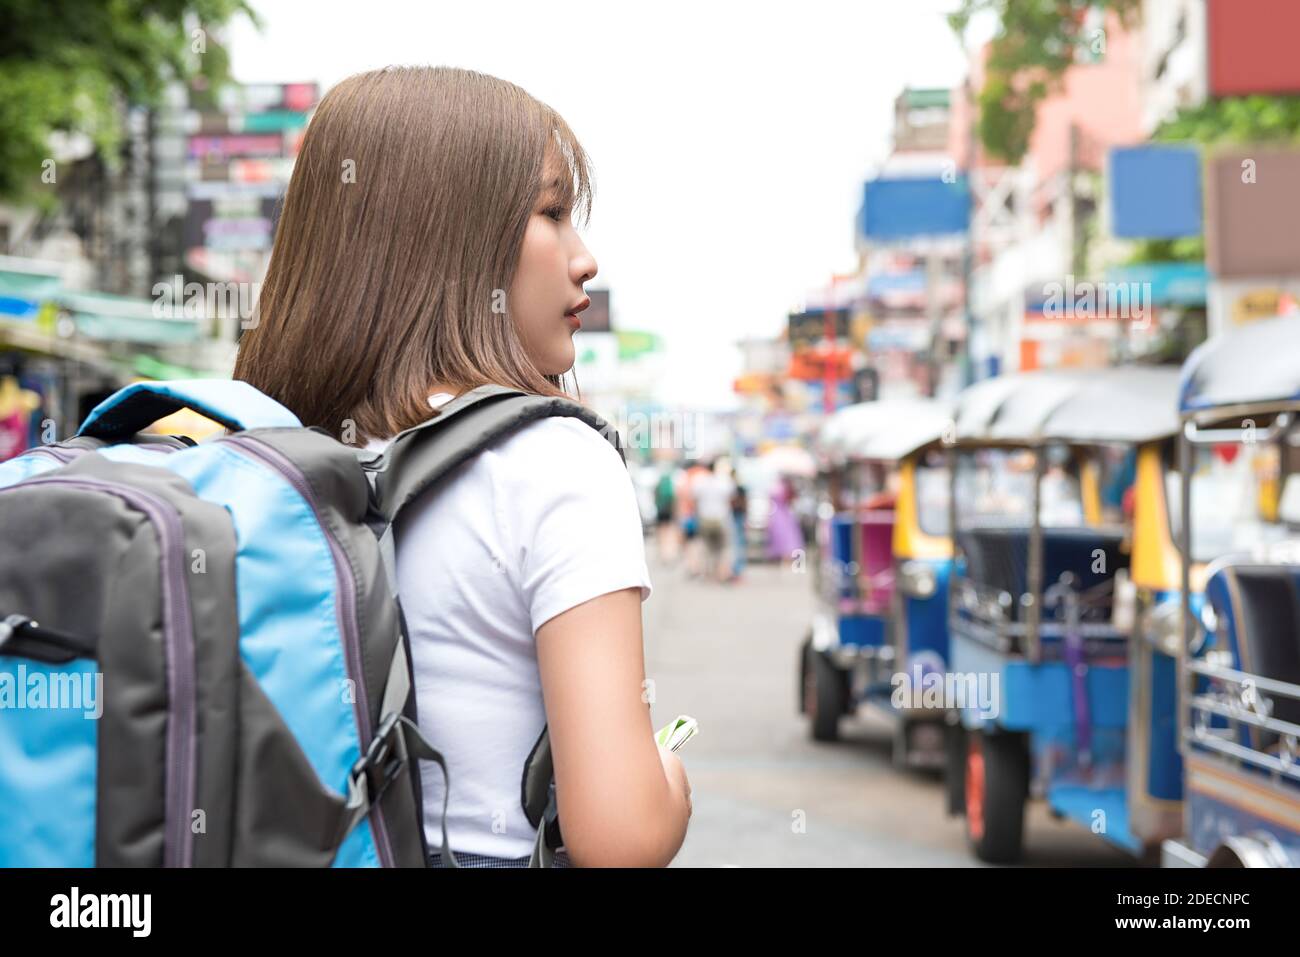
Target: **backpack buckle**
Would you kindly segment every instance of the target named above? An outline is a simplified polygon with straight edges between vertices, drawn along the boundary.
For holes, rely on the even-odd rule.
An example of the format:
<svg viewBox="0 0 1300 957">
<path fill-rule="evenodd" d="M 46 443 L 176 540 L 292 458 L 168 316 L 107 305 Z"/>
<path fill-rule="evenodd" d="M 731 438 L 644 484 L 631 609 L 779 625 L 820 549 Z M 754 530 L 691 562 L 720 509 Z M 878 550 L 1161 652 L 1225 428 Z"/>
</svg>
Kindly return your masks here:
<svg viewBox="0 0 1300 957">
<path fill-rule="evenodd" d="M 366 754 L 353 765 L 349 776 L 354 780 L 365 779 L 371 806 L 378 802 L 385 791 L 402 772 L 408 760 L 405 737 L 402 732 L 400 712 L 394 712 L 384 720 L 367 749 Z"/>
<path fill-rule="evenodd" d="M 0 647 L 4 646 L 17 630 L 23 627 L 37 624 L 27 617 L 19 614 L 12 614 L 0 620 Z"/>
<path fill-rule="evenodd" d="M 558 805 L 556 797 L 556 783 L 553 778 L 549 784 L 548 795 L 548 802 L 543 814 L 541 826 L 545 831 L 545 839 L 548 847 L 554 850 L 563 844 L 563 839 L 558 818 Z"/>
</svg>

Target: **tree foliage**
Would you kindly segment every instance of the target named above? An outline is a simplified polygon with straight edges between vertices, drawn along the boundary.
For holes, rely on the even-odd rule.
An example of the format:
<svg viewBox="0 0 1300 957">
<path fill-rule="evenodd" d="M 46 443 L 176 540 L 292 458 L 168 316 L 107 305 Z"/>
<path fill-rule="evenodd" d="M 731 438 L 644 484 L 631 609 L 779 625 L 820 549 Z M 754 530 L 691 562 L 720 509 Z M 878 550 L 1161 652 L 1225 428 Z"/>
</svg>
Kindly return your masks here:
<svg viewBox="0 0 1300 957">
<path fill-rule="evenodd" d="M 1116 12 L 1126 27 L 1136 23 L 1141 0 L 963 0 L 961 7 L 948 17 L 951 27 L 963 38 L 972 18 L 992 13 L 1000 22 L 984 66 L 984 83 L 978 95 L 977 133 L 987 153 L 1014 165 L 1026 155 L 1035 124 L 1038 104 L 1060 88 L 1066 71 L 1076 63 L 1093 61 L 1105 56 L 1105 36 L 1097 24 L 1096 13 Z"/>
<path fill-rule="evenodd" d="M 241 14 L 257 20 L 245 0 L 4 0 L 0 15 L 0 200 L 35 199 L 50 192 L 41 179 L 51 154 L 51 134 L 58 130 L 87 134 L 101 154 L 111 162 L 121 141 L 125 104 L 153 105 L 169 80 L 204 78 L 213 86 L 228 77 L 228 61 L 225 52 L 207 33 Z"/>
<path fill-rule="evenodd" d="M 1175 116 L 1161 125 L 1154 134 L 1155 139 L 1163 141 L 1187 141 L 1203 144 L 1239 144 L 1300 142 L 1300 96 L 1253 95 L 1210 99 L 1196 107 L 1179 111 Z"/>
</svg>

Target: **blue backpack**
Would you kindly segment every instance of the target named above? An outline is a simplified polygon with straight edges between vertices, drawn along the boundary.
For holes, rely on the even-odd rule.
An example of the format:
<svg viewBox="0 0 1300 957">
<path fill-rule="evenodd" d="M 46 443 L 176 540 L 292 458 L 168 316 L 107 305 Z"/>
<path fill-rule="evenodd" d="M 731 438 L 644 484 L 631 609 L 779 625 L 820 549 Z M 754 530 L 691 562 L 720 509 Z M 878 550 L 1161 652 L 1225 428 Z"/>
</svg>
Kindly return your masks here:
<svg viewBox="0 0 1300 957">
<path fill-rule="evenodd" d="M 344 444 L 319 427 L 304 428 L 290 411 L 243 381 L 193 380 L 132 384 L 94 407 L 73 438 L 29 450 L 0 467 L 0 866 L 426 866 L 418 760 L 446 763 L 418 731 L 408 645 L 395 583 L 392 528 L 402 509 L 465 461 L 535 419 L 559 414 L 584 420 L 620 449 L 617 433 L 581 404 L 488 385 L 463 393 L 377 454 Z M 549 744 L 543 728 L 522 775 L 522 804 L 538 835 L 531 865 L 549 866 L 560 843 Z M 143 432 L 153 421 L 187 407 L 223 425 L 230 433 L 204 442 Z M 447 841 L 444 798 L 441 862 L 456 866 Z"/>
</svg>

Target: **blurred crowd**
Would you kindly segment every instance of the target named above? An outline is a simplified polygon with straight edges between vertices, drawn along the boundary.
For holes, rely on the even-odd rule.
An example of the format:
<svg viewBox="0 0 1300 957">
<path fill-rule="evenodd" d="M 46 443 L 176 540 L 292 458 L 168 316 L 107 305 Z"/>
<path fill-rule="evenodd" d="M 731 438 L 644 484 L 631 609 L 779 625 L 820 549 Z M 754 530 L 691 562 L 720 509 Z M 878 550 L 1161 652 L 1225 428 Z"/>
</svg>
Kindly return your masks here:
<svg viewBox="0 0 1300 957">
<path fill-rule="evenodd" d="M 736 463 L 728 455 L 660 466 L 652 470 L 653 484 L 650 488 L 656 555 L 662 564 L 682 567 L 687 577 L 727 584 L 742 582 L 747 565 L 753 561 L 800 564 L 815 521 L 813 491 L 795 476 L 763 471 L 748 462 Z"/>
</svg>

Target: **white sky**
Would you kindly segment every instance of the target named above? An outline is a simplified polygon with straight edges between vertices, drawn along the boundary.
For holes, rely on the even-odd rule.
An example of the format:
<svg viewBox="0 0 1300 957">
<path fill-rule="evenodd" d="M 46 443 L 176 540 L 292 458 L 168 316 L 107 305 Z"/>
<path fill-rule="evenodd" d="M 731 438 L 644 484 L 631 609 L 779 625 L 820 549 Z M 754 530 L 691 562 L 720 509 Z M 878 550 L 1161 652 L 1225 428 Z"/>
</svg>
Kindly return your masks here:
<svg viewBox="0 0 1300 957">
<path fill-rule="evenodd" d="M 649 7 L 620 2 L 484 0 L 422 3 L 387 0 L 252 0 L 265 25 L 260 34 L 242 20 L 228 34 L 235 78 L 244 82 L 320 81 L 324 90 L 349 74 L 394 63 L 450 65 L 476 69 L 517 83 L 564 115 L 593 159 L 597 190 L 586 240 L 601 267 L 592 287 L 610 287 L 616 327 L 657 331 L 669 350 L 658 397 L 672 403 L 722 408 L 732 404 L 731 383 L 741 361 L 734 343 L 745 335 L 775 336 L 807 293 L 854 264 L 852 226 L 865 177 L 890 149 L 893 99 L 904 86 L 955 86 L 964 74 L 965 59 L 943 16 L 956 0 L 788 0 L 778 3 L 664 0 Z"/>
</svg>

